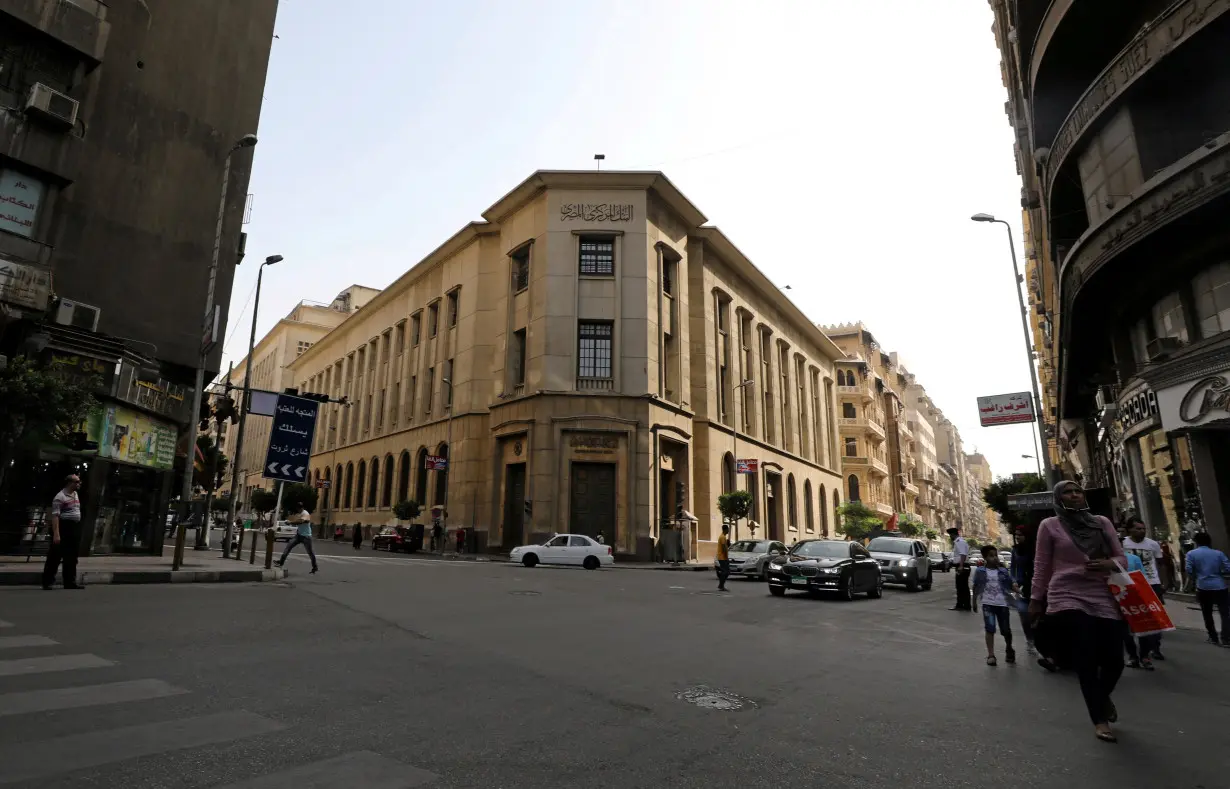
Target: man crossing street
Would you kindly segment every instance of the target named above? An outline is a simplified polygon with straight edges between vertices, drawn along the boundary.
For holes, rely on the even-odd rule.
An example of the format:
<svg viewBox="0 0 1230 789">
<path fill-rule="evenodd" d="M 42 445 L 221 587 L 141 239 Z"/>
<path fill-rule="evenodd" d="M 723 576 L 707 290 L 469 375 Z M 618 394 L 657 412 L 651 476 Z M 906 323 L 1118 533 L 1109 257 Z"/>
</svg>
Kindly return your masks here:
<svg viewBox="0 0 1230 789">
<path fill-rule="evenodd" d="M 289 523 L 297 526 L 297 532 L 295 536 L 288 544 L 278 562 L 279 567 L 283 566 L 291 551 L 296 545 L 303 544 L 311 560 L 313 574 L 318 571 L 317 560 L 313 548 L 310 514 L 304 507 L 300 506 L 298 513 L 287 519 Z"/>
<path fill-rule="evenodd" d="M 950 610 L 959 611 L 972 611 L 970 587 L 969 546 L 965 538 L 960 535 L 959 529 L 954 527 L 947 530 L 948 534 L 953 541 L 952 563 L 955 571 L 956 585 L 956 605 Z"/>
</svg>

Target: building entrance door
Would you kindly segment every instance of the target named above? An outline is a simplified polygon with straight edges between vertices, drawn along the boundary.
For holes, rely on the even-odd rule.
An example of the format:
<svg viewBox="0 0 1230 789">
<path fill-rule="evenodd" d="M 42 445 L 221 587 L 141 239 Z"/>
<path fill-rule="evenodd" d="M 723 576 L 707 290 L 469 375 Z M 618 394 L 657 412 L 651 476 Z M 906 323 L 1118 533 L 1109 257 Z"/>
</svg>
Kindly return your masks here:
<svg viewBox="0 0 1230 789">
<path fill-rule="evenodd" d="M 510 548 L 525 544 L 524 527 L 524 502 L 526 467 L 524 463 L 505 465 L 504 496 L 504 507 L 502 545 L 506 548 Z"/>
<path fill-rule="evenodd" d="M 784 540 L 781 506 L 782 501 L 781 488 L 781 476 L 777 474 L 766 474 L 766 510 L 768 539 L 780 541 Z"/>
<path fill-rule="evenodd" d="M 596 539 L 601 533 L 609 546 L 616 544 L 616 465 L 607 463 L 592 463 L 574 462 L 571 466 L 570 514 L 569 527 L 571 533 L 583 534 Z"/>
</svg>

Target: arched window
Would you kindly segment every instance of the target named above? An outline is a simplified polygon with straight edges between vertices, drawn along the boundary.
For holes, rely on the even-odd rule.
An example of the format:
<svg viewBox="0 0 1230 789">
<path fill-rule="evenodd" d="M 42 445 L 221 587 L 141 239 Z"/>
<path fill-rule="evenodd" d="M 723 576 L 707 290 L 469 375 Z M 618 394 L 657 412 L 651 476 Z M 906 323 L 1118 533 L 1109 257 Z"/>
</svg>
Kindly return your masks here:
<svg viewBox="0 0 1230 789">
<path fill-rule="evenodd" d="M 815 532 L 814 512 L 813 491 L 810 480 L 805 480 L 804 493 L 805 527 L 808 532 Z"/>
<path fill-rule="evenodd" d="M 858 448 L 857 439 L 853 437 L 848 437 L 844 439 L 845 445 L 845 453 L 846 457 L 856 457 L 858 454 Z"/>
<path fill-rule="evenodd" d="M 321 477 L 320 470 L 321 469 L 317 468 L 313 472 L 313 478 L 314 482 L 319 482 Z"/>
<path fill-rule="evenodd" d="M 796 485 L 794 475 L 789 473 L 787 482 L 788 496 L 787 495 L 788 518 L 788 525 L 797 528 L 798 524 L 797 499 Z"/>
<path fill-rule="evenodd" d="M 393 459 L 391 455 L 386 455 L 384 462 L 384 477 L 382 485 L 381 502 L 381 507 L 386 509 L 392 506 L 392 500 L 394 477 L 394 468 Z"/>
<path fill-rule="evenodd" d="M 411 456 L 407 450 L 403 450 L 400 456 L 400 469 L 398 491 L 397 502 L 409 500 L 409 494 L 411 467 Z"/>
<path fill-rule="evenodd" d="M 359 510 L 363 507 L 366 488 L 366 462 L 362 460 L 358 462 L 354 501 L 354 507 Z"/>
<path fill-rule="evenodd" d="M 426 448 L 420 448 L 416 456 L 415 475 L 416 473 L 415 490 L 415 500 L 422 506 L 427 507 L 427 475 L 426 462 L 427 452 Z"/>
<path fill-rule="evenodd" d="M 837 381 L 839 386 L 843 386 L 847 385 L 847 379 L 845 371 L 841 370 L 837 370 Z"/>
<path fill-rule="evenodd" d="M 337 510 L 341 508 L 343 481 L 343 471 L 342 467 L 339 463 L 336 467 L 333 488 L 333 509 Z"/>
<path fill-rule="evenodd" d="M 348 463 L 346 467 L 346 472 L 344 490 L 343 508 L 348 509 L 352 508 L 352 494 L 354 478 L 354 468 L 353 463 Z"/>
<path fill-rule="evenodd" d="M 378 490 L 380 478 L 379 471 L 380 466 L 378 458 L 372 458 L 370 462 L 370 479 L 367 496 L 367 507 L 374 508 L 377 506 L 378 498 Z"/>
<path fill-rule="evenodd" d="M 818 504 L 819 508 L 821 533 L 826 538 L 829 534 L 828 509 L 828 504 L 826 486 L 822 484 L 819 490 Z"/>
<path fill-rule="evenodd" d="M 722 492 L 727 493 L 734 492 L 737 488 L 736 480 L 737 480 L 735 464 L 735 459 L 731 453 L 725 453 L 723 460 L 723 469 Z"/>
<path fill-rule="evenodd" d="M 852 474 L 848 476 L 848 497 L 850 501 L 860 501 L 859 479 L 856 475 Z"/>
<path fill-rule="evenodd" d="M 833 521 L 835 530 L 839 528 L 841 523 L 840 508 L 841 503 L 838 490 L 833 490 Z"/>
<path fill-rule="evenodd" d="M 435 503 L 445 505 L 448 491 L 448 476 L 449 472 L 448 465 L 452 464 L 446 464 L 445 470 L 438 470 L 436 474 L 436 482 Z M 447 461 L 449 460 L 449 446 L 443 442 L 437 449 L 436 454 Z"/>
</svg>

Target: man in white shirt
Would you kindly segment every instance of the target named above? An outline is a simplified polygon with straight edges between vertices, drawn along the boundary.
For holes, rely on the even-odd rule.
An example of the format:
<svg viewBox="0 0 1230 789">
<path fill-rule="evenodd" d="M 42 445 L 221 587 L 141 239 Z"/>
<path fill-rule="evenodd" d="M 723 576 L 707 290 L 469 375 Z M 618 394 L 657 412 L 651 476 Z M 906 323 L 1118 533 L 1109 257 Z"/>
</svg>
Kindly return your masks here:
<svg viewBox="0 0 1230 789">
<path fill-rule="evenodd" d="M 64 589 L 80 589 L 85 588 L 76 583 L 76 571 L 81 539 L 81 505 L 77 491 L 80 485 L 80 478 L 74 474 L 66 477 L 63 488 L 54 496 L 50 511 L 51 541 L 43 572 L 42 585 L 45 590 L 52 590 L 59 565 L 63 562 Z"/>
<path fill-rule="evenodd" d="M 1161 582 L 1159 569 L 1163 556 L 1162 548 L 1157 541 L 1147 536 L 1147 527 L 1139 517 L 1131 517 L 1128 523 L 1128 534 L 1123 543 L 1124 553 L 1139 557 L 1143 566 L 1142 572 L 1160 600 L 1164 603 L 1164 588 Z M 1165 660 L 1160 650 L 1161 634 L 1155 634 L 1149 638 L 1141 638 L 1141 649 L 1143 658 L 1151 657 L 1156 660 Z"/>
<path fill-rule="evenodd" d="M 287 545 L 280 559 L 277 563 L 280 568 L 284 565 L 291 551 L 296 545 L 303 544 L 311 560 L 312 567 L 311 571 L 312 575 L 318 571 L 317 559 L 313 549 L 312 538 L 312 528 L 310 514 L 303 505 L 297 505 L 299 512 L 288 518 L 288 523 L 297 527 L 297 532 L 294 538 Z"/>
<path fill-rule="evenodd" d="M 948 534 L 953 541 L 952 563 L 955 571 L 957 600 L 955 606 L 949 610 L 960 611 L 972 611 L 970 584 L 969 546 L 967 542 L 960 534 L 959 529 L 954 527 L 947 530 Z"/>
</svg>

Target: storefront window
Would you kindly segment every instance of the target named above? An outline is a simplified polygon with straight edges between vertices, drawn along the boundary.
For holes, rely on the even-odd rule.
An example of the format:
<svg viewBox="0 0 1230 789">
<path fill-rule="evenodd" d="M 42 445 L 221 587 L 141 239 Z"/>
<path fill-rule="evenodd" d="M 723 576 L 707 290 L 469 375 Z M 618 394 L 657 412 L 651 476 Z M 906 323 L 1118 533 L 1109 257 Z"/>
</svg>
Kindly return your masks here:
<svg viewBox="0 0 1230 789">
<path fill-rule="evenodd" d="M 1202 338 L 1208 338 L 1223 332 L 1230 331 L 1230 262 L 1221 262 L 1202 272 L 1193 279 L 1193 286 L 1196 309 L 1196 316 Z"/>
<path fill-rule="evenodd" d="M 1173 337 L 1185 344 L 1189 341 L 1180 297 L 1178 292 L 1173 292 L 1162 299 L 1153 306 L 1152 310 L 1153 326 L 1156 338 Z"/>
<path fill-rule="evenodd" d="M 1140 506 L 1143 514 L 1152 527 L 1154 539 L 1169 545 L 1176 562 L 1181 555 L 1181 545 L 1190 541 L 1191 535 L 1202 520 L 1191 455 L 1190 443 L 1186 436 L 1166 433 L 1160 428 L 1140 437 L 1141 462 L 1145 488 Z"/>
<path fill-rule="evenodd" d="M 115 464 L 112 468 L 101 496 L 94 531 L 94 551 L 99 552 L 148 552 L 158 536 L 154 531 L 165 527 L 165 517 L 159 519 L 157 509 L 160 489 L 161 475 L 158 471 L 134 466 Z"/>
</svg>

